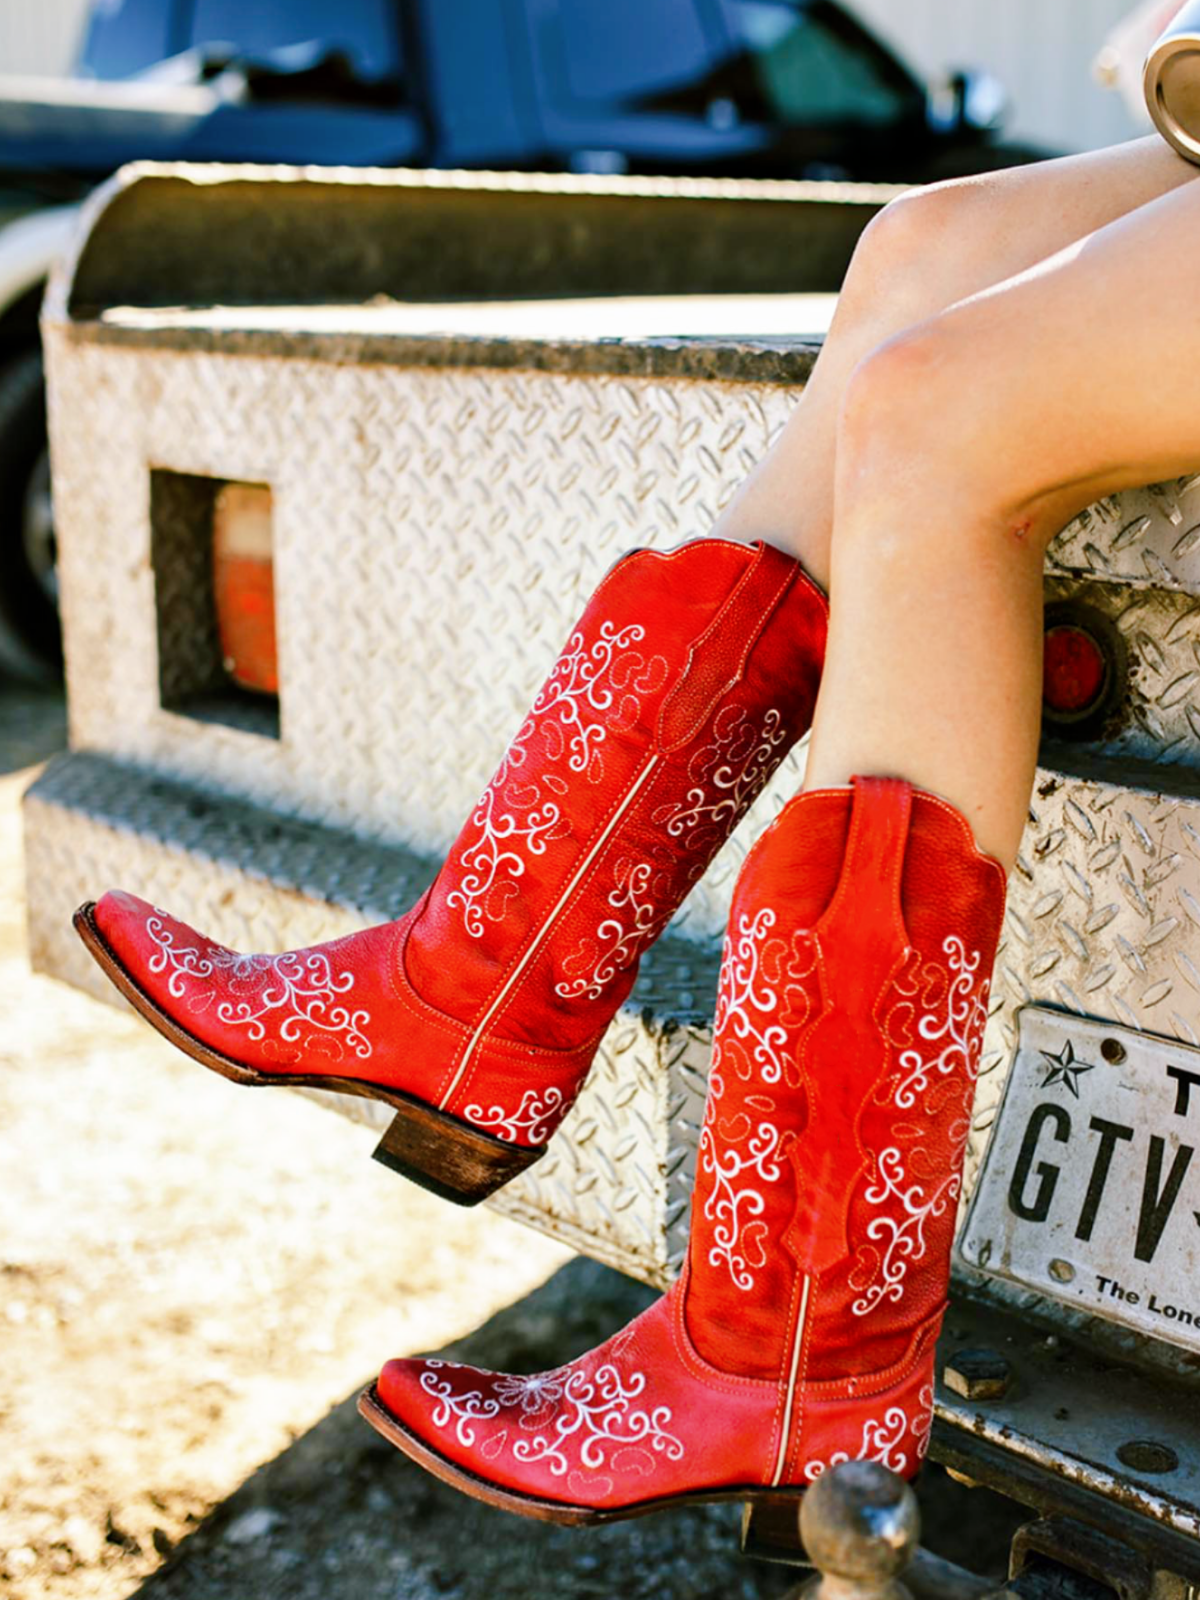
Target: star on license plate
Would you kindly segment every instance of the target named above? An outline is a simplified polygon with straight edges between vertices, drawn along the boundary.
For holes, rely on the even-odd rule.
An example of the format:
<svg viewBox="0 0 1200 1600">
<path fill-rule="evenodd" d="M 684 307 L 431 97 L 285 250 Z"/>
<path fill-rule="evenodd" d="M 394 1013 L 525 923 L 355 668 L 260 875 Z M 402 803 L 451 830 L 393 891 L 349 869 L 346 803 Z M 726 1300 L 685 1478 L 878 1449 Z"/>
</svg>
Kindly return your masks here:
<svg viewBox="0 0 1200 1600">
<path fill-rule="evenodd" d="M 959 1245 L 969 1264 L 1162 1339 L 1200 1351 L 1200 1133 L 1200 1050 L 1115 1025 L 1028 1006 L 1019 1015 L 1019 1045 Z"/>
</svg>

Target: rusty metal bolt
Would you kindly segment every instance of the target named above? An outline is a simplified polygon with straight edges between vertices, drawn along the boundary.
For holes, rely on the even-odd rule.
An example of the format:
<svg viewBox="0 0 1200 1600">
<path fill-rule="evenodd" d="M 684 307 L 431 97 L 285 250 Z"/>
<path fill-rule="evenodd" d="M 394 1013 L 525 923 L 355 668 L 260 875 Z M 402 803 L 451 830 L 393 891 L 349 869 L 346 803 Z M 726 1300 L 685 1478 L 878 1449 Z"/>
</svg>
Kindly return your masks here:
<svg viewBox="0 0 1200 1600">
<path fill-rule="evenodd" d="M 905 1481 L 875 1462 L 853 1461 L 838 1466 L 820 1476 L 801 1502 L 800 1526 L 803 1545 L 821 1577 L 804 1589 L 806 1600 L 911 1600 L 899 1578 L 911 1559 L 919 1538 L 919 1514 L 915 1494 Z"/>
<path fill-rule="evenodd" d="M 960 1351 L 950 1358 L 943 1370 L 943 1381 L 947 1388 L 970 1401 L 1001 1400 L 1007 1393 L 1011 1380 L 1011 1368 L 1005 1357 L 990 1349 L 977 1347 Z"/>
</svg>

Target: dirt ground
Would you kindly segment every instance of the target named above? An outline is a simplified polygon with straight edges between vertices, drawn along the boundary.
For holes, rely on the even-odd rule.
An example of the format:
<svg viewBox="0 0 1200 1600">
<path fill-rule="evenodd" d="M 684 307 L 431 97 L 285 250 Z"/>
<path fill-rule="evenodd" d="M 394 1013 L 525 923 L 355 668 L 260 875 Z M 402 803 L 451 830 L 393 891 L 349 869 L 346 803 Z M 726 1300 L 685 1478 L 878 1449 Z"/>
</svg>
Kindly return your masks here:
<svg viewBox="0 0 1200 1600">
<path fill-rule="evenodd" d="M 387 1356 L 459 1344 L 467 1359 L 526 1371 L 556 1365 L 611 1331 L 647 1301 L 646 1291 L 486 1211 L 461 1211 L 434 1200 L 371 1162 L 365 1133 L 294 1095 L 248 1096 L 185 1061 L 134 1018 L 29 972 L 24 949 L 19 800 L 35 764 L 63 743 L 63 709 L 56 695 L 0 688 L 0 1370 L 0 1593 L 8 1600 L 328 1600 L 531 1600 L 605 1596 L 764 1600 L 783 1594 L 797 1574 L 738 1558 L 733 1508 L 673 1513 L 594 1532 L 552 1528 L 489 1511 L 431 1480 L 377 1438 L 354 1414 L 354 1395 Z M 931 1523 L 955 1534 L 944 1552 L 1000 1573 L 1008 1523 L 978 1491 L 964 1520 L 964 1492 L 935 1474 L 922 1491 Z"/>
</svg>

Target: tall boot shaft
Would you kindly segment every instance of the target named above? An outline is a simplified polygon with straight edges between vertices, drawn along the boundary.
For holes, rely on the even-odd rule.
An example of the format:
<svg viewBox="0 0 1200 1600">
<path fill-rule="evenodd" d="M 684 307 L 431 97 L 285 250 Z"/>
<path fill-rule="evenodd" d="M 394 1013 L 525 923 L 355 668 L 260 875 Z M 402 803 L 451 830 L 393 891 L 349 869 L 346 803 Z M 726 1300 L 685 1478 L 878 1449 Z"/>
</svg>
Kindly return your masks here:
<svg viewBox="0 0 1200 1600">
<path fill-rule="evenodd" d="M 716 1020 L 716 1039 L 699 1154 L 689 1258 L 688 1323 L 699 1350 L 719 1368 L 783 1377 L 795 1362 L 802 1382 L 881 1370 L 901 1358 L 915 1331 L 943 1304 L 990 979 L 1002 922 L 1006 880 L 998 863 L 978 852 L 965 819 L 947 803 L 893 779 L 859 778 L 850 790 L 808 791 L 789 803 L 752 851 L 739 878 L 730 920 Z"/>
<path fill-rule="evenodd" d="M 786 753 L 810 727 L 824 651 L 827 605 L 794 560 L 770 546 L 699 540 L 668 554 L 640 550 L 622 559 L 600 584 L 408 930 L 403 959 L 408 981 L 427 1004 L 472 1023 L 472 1037 L 439 1087 L 440 1103 L 469 1116 L 480 1095 L 472 1079 L 490 1079 L 488 1041 L 522 1044 L 539 1053 L 592 1047 L 635 981 L 639 958 L 660 933 Z"/>
</svg>

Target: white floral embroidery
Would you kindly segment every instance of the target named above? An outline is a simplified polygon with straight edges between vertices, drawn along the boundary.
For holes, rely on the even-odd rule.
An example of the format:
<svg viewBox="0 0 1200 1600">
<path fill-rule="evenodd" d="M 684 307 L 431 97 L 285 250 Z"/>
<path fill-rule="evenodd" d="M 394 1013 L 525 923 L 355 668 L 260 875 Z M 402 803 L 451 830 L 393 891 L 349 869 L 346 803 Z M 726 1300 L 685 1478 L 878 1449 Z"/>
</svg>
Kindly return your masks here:
<svg viewBox="0 0 1200 1600">
<path fill-rule="evenodd" d="M 501 1375 L 496 1382 L 494 1393 L 503 1407 L 520 1409 L 520 1423 L 522 1427 L 535 1428 L 541 1425 L 549 1408 L 562 1400 L 570 1368 L 560 1368 L 549 1372 L 530 1375 Z"/>
<path fill-rule="evenodd" d="M 173 934 L 165 923 L 167 914 L 155 908 L 153 914 L 146 919 L 146 931 L 158 948 L 158 953 L 150 959 L 147 970 L 156 975 L 168 972 L 168 992 L 174 999 L 188 998 L 190 986 L 194 995 L 196 989 L 188 984 L 188 979 L 211 979 L 216 975 L 213 960 L 196 947 L 176 947 Z"/>
<path fill-rule="evenodd" d="M 977 1065 L 979 1048 L 987 1018 L 988 982 L 979 982 L 980 952 L 968 953 L 959 937 L 949 936 L 942 947 L 948 958 L 950 981 L 943 1014 L 925 1013 L 918 1021 L 917 1032 L 923 1041 L 942 1044 L 942 1050 L 931 1059 L 914 1047 L 900 1053 L 899 1066 L 906 1075 L 895 1091 L 894 1102 L 899 1109 L 909 1110 L 916 1104 L 916 1096 L 927 1088 L 931 1073 L 943 1076 L 961 1068 L 973 1077 Z"/>
<path fill-rule="evenodd" d="M 646 862 L 632 863 L 623 858 L 615 867 L 616 886 L 608 896 L 607 905 L 614 910 L 627 912 L 626 919 L 608 918 L 601 922 L 596 933 L 596 942 L 586 941 L 563 964 L 569 980 L 556 984 L 555 993 L 563 998 L 600 998 L 606 986 L 622 971 L 630 966 L 642 948 L 654 940 L 669 918 L 674 906 L 657 904 L 649 892 L 660 870 Z M 581 956 L 591 963 L 589 971 L 572 979 L 569 972 Z"/>
<path fill-rule="evenodd" d="M 921 1388 L 918 1398 L 918 1404 L 920 1408 L 913 1421 L 916 1457 L 918 1461 L 923 1460 L 927 1453 L 930 1445 L 934 1416 L 934 1390 L 931 1382 Z"/>
<path fill-rule="evenodd" d="M 544 1093 L 535 1088 L 526 1090 L 516 1111 L 509 1114 L 501 1105 L 494 1105 L 487 1109 L 477 1104 L 466 1107 L 463 1113 L 465 1119 L 502 1138 L 514 1141 L 524 1132 L 533 1144 L 546 1140 L 557 1124 L 558 1115 L 564 1106 L 564 1093 L 556 1087 L 548 1087 Z"/>
<path fill-rule="evenodd" d="M 866 1227 L 866 1238 L 882 1248 L 874 1264 L 871 1279 L 851 1308 L 853 1315 L 864 1316 L 881 1303 L 900 1301 L 909 1266 L 923 1258 L 927 1249 L 926 1226 L 932 1220 L 942 1217 L 961 1190 L 961 1150 L 970 1129 L 967 1108 L 975 1079 L 987 1009 L 990 974 L 980 974 L 981 952 L 967 952 L 960 939 L 951 935 L 942 946 L 948 960 L 949 981 L 945 995 L 936 1008 L 919 1016 L 915 1032 L 921 1040 L 942 1048 L 931 1056 L 914 1047 L 901 1051 L 899 1061 L 903 1074 L 891 1100 L 900 1111 L 912 1110 L 933 1079 L 958 1075 L 964 1086 L 964 1110 L 943 1132 L 952 1154 L 940 1183 L 911 1179 L 908 1170 L 914 1150 L 906 1153 L 897 1145 L 888 1145 L 878 1157 L 876 1176 L 863 1195 L 869 1206 L 888 1207 L 892 1214 L 876 1215 Z"/>
<path fill-rule="evenodd" d="M 693 754 L 687 770 L 693 785 L 683 800 L 658 807 L 651 820 L 662 827 L 682 857 L 666 850 L 660 863 L 619 858 L 614 867 L 615 883 L 607 898 L 608 909 L 619 914 L 603 918 L 593 938 L 584 939 L 562 964 L 566 979 L 555 986 L 561 998 L 600 998 L 611 980 L 631 966 L 642 950 L 656 939 L 688 889 L 732 832 L 785 753 L 788 736 L 780 711 L 769 709 L 759 730 L 740 706 L 726 706 L 714 718 L 712 740 Z"/>
<path fill-rule="evenodd" d="M 590 1379 L 584 1370 L 572 1370 L 563 1382 L 561 1400 L 544 1433 L 516 1439 L 512 1454 L 521 1462 L 544 1462 L 554 1476 L 564 1476 L 572 1468 L 567 1449 L 576 1450 L 580 1466 L 591 1470 L 614 1465 L 611 1454 L 623 1447 L 643 1446 L 675 1462 L 682 1460 L 686 1450 L 680 1440 L 666 1429 L 673 1417 L 670 1407 L 637 1408 L 634 1404 L 647 1388 L 646 1374 L 637 1371 L 626 1380 L 614 1364 L 605 1362 Z"/>
<path fill-rule="evenodd" d="M 516 880 L 527 870 L 521 845 L 530 857 L 544 856 L 547 846 L 570 831 L 558 804 L 550 799 L 542 802 L 539 787 L 521 788 L 511 784 L 504 790 L 503 801 L 512 809 L 496 814 L 499 791 L 494 785 L 485 792 L 471 820 L 482 834 L 460 857 L 465 870 L 458 887 L 447 896 L 447 905 L 462 907 L 467 934 L 477 938 L 483 935 L 486 920 L 502 921 L 508 899 L 517 892 Z"/>
<path fill-rule="evenodd" d="M 633 647 L 645 638 L 645 629 L 636 623 L 620 628 L 605 620 L 590 645 L 580 629 L 572 637 L 472 815 L 472 825 L 481 832 L 460 854 L 461 877 L 446 904 L 462 910 L 465 928 L 470 937 L 481 937 L 487 922 L 500 922 L 526 868 L 527 858 L 544 854 L 549 844 L 571 833 L 559 803 L 568 791 L 568 782 L 557 765 L 591 785 L 600 783 L 604 774 L 603 744 L 610 732 L 626 732 L 637 726 L 643 696 L 659 688 L 667 677 L 667 660 L 661 655 L 648 657 Z M 542 733 L 544 746 L 543 770 L 521 781 L 534 732 Z"/>
<path fill-rule="evenodd" d="M 491 1420 L 499 1414 L 501 1407 L 498 1400 L 484 1396 L 480 1389 L 457 1394 L 450 1379 L 442 1378 L 427 1370 L 420 1375 L 420 1388 L 440 1402 L 430 1417 L 434 1427 L 445 1428 L 453 1421 L 456 1436 L 461 1446 L 469 1448 L 475 1445 L 476 1435 L 470 1424 L 474 1421 Z"/>
<path fill-rule="evenodd" d="M 714 720 L 712 741 L 696 752 L 689 763 L 689 775 L 694 785 L 682 801 L 660 809 L 653 819 L 664 823 L 671 838 L 688 838 L 688 849 L 698 846 L 700 833 L 710 831 L 715 846 L 726 838 L 767 781 L 786 752 L 788 732 L 780 712 L 773 707 L 767 711 L 761 728 L 756 728 L 742 707 L 725 705 Z"/>
<path fill-rule="evenodd" d="M 472 1388 L 456 1394 L 451 1380 L 429 1370 L 452 1364 L 424 1361 L 419 1386 L 440 1403 L 430 1417 L 434 1427 L 454 1427 L 460 1443 L 469 1448 L 476 1443 L 475 1422 L 506 1420 L 504 1413 L 515 1412 L 521 1434 L 511 1441 L 506 1427 L 484 1444 L 484 1453 L 493 1456 L 507 1446 L 521 1463 L 543 1463 L 559 1478 L 577 1469 L 635 1472 L 641 1477 L 655 1468 L 657 1455 L 678 1463 L 685 1455 L 685 1445 L 667 1429 L 673 1417 L 670 1407 L 639 1405 L 649 1381 L 643 1371 L 624 1376 L 612 1360 L 602 1363 L 591 1376 L 583 1366 L 571 1365 L 534 1375 L 502 1375 L 468 1368 L 462 1369 Z M 628 1331 L 610 1345 L 610 1354 L 619 1357 L 630 1344 Z"/>
<path fill-rule="evenodd" d="M 365 1009 L 352 1010 L 341 998 L 355 986 L 352 971 L 335 972 L 329 954 L 320 948 L 275 956 L 245 955 L 217 946 L 202 949 L 177 944 L 165 913 L 156 908 L 146 921 L 146 932 L 159 949 L 147 965 L 152 974 L 168 973 L 168 993 L 199 1011 L 217 999 L 216 1016 L 225 1026 L 244 1027 L 250 1039 L 259 1043 L 268 1037 L 268 1023 L 280 1043 L 311 1046 L 318 1037 L 350 1050 L 362 1060 L 370 1057 L 373 1049 L 364 1031 L 372 1019 Z"/>
<path fill-rule="evenodd" d="M 872 1282 L 850 1308 L 854 1315 L 864 1316 L 882 1302 L 901 1300 L 909 1265 L 922 1259 L 927 1245 L 925 1230 L 929 1220 L 943 1215 L 960 1190 L 961 1174 L 955 1169 L 929 1191 L 922 1182 L 908 1182 L 902 1150 L 894 1146 L 883 1150 L 878 1159 L 878 1181 L 868 1187 L 863 1198 L 873 1207 L 899 1203 L 902 1216 L 886 1215 L 874 1217 L 866 1228 L 866 1237 L 874 1242 L 886 1241 Z"/>
<path fill-rule="evenodd" d="M 926 1455 L 932 1426 L 933 1408 L 933 1385 L 925 1385 L 917 1396 L 919 1409 L 911 1419 L 902 1406 L 894 1406 L 887 1409 L 882 1418 L 869 1418 L 863 1425 L 862 1443 L 855 1459 L 876 1462 L 898 1473 L 906 1473 Z M 825 1461 L 812 1461 L 804 1468 L 807 1481 L 813 1482 L 826 1471 L 852 1459 L 848 1452 L 838 1450 Z M 913 1441 L 913 1460 L 902 1446 L 911 1433 Z"/>
<path fill-rule="evenodd" d="M 736 1287 L 748 1291 L 756 1282 L 751 1267 L 762 1264 L 761 1240 L 756 1240 L 754 1225 L 767 1206 L 760 1187 L 777 1183 L 782 1176 L 783 1133 L 774 1120 L 775 1103 L 770 1096 L 755 1094 L 746 1098 L 758 1121 L 746 1115 L 744 1136 L 738 1140 L 719 1127 L 731 1041 L 747 1052 L 756 1082 L 766 1086 L 781 1083 L 784 1073 L 783 1052 L 789 1032 L 782 1024 L 766 1020 L 779 1014 L 779 995 L 760 972 L 763 937 L 776 925 L 776 913 L 765 907 L 752 916 L 742 914 L 736 936 L 731 933 L 723 959 L 705 1116 L 699 1147 L 699 1173 L 710 1180 L 704 1203 L 704 1217 L 714 1225 L 708 1259 L 713 1267 L 725 1264 Z M 757 1246 L 759 1261 L 749 1259 Z"/>
</svg>

